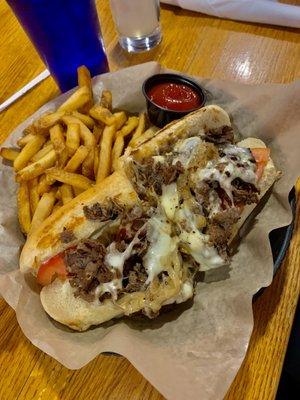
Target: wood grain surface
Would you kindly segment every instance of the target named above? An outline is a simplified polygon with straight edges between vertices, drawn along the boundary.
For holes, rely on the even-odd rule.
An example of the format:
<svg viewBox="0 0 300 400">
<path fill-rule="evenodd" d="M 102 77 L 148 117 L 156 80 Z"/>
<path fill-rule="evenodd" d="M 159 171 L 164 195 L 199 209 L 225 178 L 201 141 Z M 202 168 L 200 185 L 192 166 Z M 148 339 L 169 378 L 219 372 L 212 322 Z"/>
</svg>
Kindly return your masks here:
<svg viewBox="0 0 300 400">
<path fill-rule="evenodd" d="M 223 20 L 167 6 L 162 7 L 162 27 L 164 35 L 162 43 L 155 49 L 145 54 L 129 55 L 119 48 L 107 1 L 98 0 L 98 8 L 111 71 L 154 59 L 167 67 L 204 77 L 221 78 L 245 83 L 290 82 L 300 75 L 299 33 L 293 29 Z M 0 299 L 0 400 L 31 399 L 99 399 L 103 400 L 122 399 L 138 400 L 145 399 L 158 400 L 163 398 L 128 361 L 120 357 L 99 356 L 87 366 L 78 371 L 70 371 L 40 351 L 27 340 L 19 328 L 14 312 L 4 301 Z M 275 397 L 300 288 L 300 253 L 299 212 L 297 212 L 295 232 L 287 256 L 273 282 L 254 303 L 254 328 L 246 358 L 226 396 L 226 400 L 269 400 Z M 0 103 L 19 89 L 45 68 L 34 49 L 4 0 L 0 0 Z M 0 142 L 4 140 L 15 127 L 46 102 L 60 93 L 51 76 L 0 115 Z M 299 4 L 298 0 L 285 2 Z M 297 194 L 300 188 L 297 183 Z"/>
</svg>

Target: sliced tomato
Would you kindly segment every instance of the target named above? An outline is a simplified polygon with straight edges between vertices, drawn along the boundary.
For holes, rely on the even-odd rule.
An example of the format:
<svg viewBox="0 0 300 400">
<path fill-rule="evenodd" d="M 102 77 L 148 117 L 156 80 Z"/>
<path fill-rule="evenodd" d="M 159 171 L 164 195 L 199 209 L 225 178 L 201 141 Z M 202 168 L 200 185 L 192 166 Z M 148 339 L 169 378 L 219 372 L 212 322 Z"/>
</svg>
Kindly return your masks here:
<svg viewBox="0 0 300 400">
<path fill-rule="evenodd" d="M 64 261 L 64 253 L 60 253 L 55 256 L 42 263 L 38 271 L 37 276 L 37 282 L 43 286 L 49 285 L 56 277 L 66 278 L 67 276 L 67 272 L 66 265 Z"/>
<path fill-rule="evenodd" d="M 263 173 L 264 169 L 268 162 L 270 155 L 270 149 L 268 148 L 251 148 L 251 151 L 254 158 L 256 162 L 257 167 L 256 174 L 258 180 L 260 179 Z"/>
</svg>

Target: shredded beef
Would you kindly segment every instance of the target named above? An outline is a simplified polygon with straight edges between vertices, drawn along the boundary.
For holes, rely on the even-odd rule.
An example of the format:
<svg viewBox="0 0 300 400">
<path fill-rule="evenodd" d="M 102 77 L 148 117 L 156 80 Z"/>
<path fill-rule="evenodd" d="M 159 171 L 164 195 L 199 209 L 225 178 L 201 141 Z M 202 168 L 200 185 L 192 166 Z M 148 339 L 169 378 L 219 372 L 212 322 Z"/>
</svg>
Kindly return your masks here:
<svg viewBox="0 0 300 400">
<path fill-rule="evenodd" d="M 62 243 L 68 243 L 73 241 L 76 240 L 76 237 L 72 231 L 65 228 L 64 229 L 62 233 L 61 231 L 60 238 L 60 239 Z"/>
<path fill-rule="evenodd" d="M 104 259 L 106 251 L 105 247 L 99 242 L 87 239 L 79 243 L 76 248 L 70 249 L 66 251 L 65 258 L 71 286 L 76 288 L 75 296 L 79 296 L 89 301 L 93 300 L 93 291 L 99 284 L 111 281 L 114 277 L 112 273 L 106 265 Z"/>
<path fill-rule="evenodd" d="M 204 211 L 208 210 L 210 204 L 209 203 L 209 196 L 210 188 L 209 184 L 203 181 L 200 181 L 196 187 L 194 189 L 195 197 L 196 199 L 202 207 Z"/>
<path fill-rule="evenodd" d="M 155 162 L 153 158 L 149 159 L 140 165 L 136 165 L 136 180 L 142 184 L 146 188 L 153 188 L 157 195 L 162 195 L 162 186 L 163 184 L 167 185 L 173 182 L 177 179 L 180 174 L 184 172 L 184 169 L 181 163 L 178 160 L 173 166 L 171 157 L 167 158 L 165 163 Z"/>
<path fill-rule="evenodd" d="M 258 195 L 259 191 L 253 184 L 244 182 L 244 181 L 239 178 L 235 178 L 232 182 L 233 190 L 232 192 L 235 204 L 248 204 L 257 203 L 259 200 Z"/>
<path fill-rule="evenodd" d="M 205 134 L 205 141 L 213 143 L 218 145 L 222 145 L 230 143 L 233 144 L 234 140 L 234 138 L 233 129 L 229 126 L 222 126 L 222 127 L 214 129 L 212 129 Z"/>
<path fill-rule="evenodd" d="M 124 267 L 124 277 L 123 281 L 124 291 L 129 293 L 144 290 L 144 286 L 148 276 L 144 268 L 140 262 L 135 262 L 134 256 L 130 258 L 132 259 L 129 259 Z M 140 261 L 142 261 L 141 258 Z"/>
<path fill-rule="evenodd" d="M 235 208 L 230 208 L 226 210 L 218 213 L 213 216 L 209 221 L 207 232 L 209 236 L 210 243 L 218 249 L 220 253 L 226 252 L 226 248 L 229 240 L 232 234 L 232 230 L 233 226 L 238 220 L 240 216 L 239 210 Z"/>
<path fill-rule="evenodd" d="M 98 202 L 94 204 L 91 206 L 84 206 L 83 209 L 85 217 L 89 220 L 106 221 L 115 219 L 123 210 L 123 208 L 118 204 L 115 201 L 111 200 L 108 204 L 104 205 L 100 205 Z"/>
</svg>

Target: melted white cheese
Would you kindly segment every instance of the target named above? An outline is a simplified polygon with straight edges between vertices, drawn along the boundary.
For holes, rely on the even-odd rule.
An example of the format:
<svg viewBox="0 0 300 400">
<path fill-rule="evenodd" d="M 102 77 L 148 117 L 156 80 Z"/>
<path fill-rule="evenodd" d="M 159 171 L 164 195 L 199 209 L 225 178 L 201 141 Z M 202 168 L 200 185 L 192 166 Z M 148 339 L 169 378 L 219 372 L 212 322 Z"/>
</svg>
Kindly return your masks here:
<svg viewBox="0 0 300 400">
<path fill-rule="evenodd" d="M 205 271 L 225 265 L 225 261 L 220 257 L 216 249 L 208 244 L 209 236 L 201 233 L 196 229 L 190 232 L 183 231 L 179 236 L 180 241 L 187 247 L 189 254 L 193 257 L 196 262 L 200 264 L 200 270 Z"/>
<path fill-rule="evenodd" d="M 196 175 L 197 180 L 215 181 L 219 183 L 220 187 L 224 190 L 233 203 L 232 188 L 232 182 L 235 178 L 239 178 L 248 183 L 256 184 L 256 167 L 255 163 L 251 162 L 252 156 L 249 150 L 238 146 L 228 145 L 222 150 L 226 155 L 216 160 L 212 160 L 208 162 L 206 168 L 197 170 Z M 216 167 L 224 162 L 225 166 L 222 172 Z M 231 159 L 232 156 L 236 157 L 236 161 Z"/>
<path fill-rule="evenodd" d="M 139 238 L 138 237 L 140 233 L 144 228 L 145 224 L 138 230 L 133 239 L 124 252 L 119 252 L 116 248 L 116 243 L 114 242 L 111 243 L 108 248 L 108 251 L 105 258 L 106 263 L 112 268 L 114 269 L 118 269 L 121 273 L 122 275 L 123 271 L 123 267 L 125 262 L 130 256 L 132 252 L 134 245 L 139 242 Z"/>
<path fill-rule="evenodd" d="M 184 302 L 186 301 L 193 296 L 193 286 L 192 282 L 188 281 L 187 281 L 183 283 L 180 291 L 178 295 L 169 299 L 167 299 L 164 303 L 163 301 L 163 305 L 166 305 L 175 303 L 179 304 Z"/>
<path fill-rule="evenodd" d="M 148 224 L 147 238 L 150 243 L 148 250 L 146 254 L 143 259 L 143 263 L 148 275 L 147 279 L 146 284 L 149 284 L 153 279 L 157 275 L 165 270 L 165 266 L 170 262 L 169 258 L 175 250 L 177 246 L 177 240 L 171 237 L 171 226 L 167 222 L 164 217 L 154 216 L 149 220 Z"/>
<path fill-rule="evenodd" d="M 194 156 L 198 153 L 198 148 L 202 141 L 199 137 L 191 137 L 186 139 L 180 140 L 177 142 L 173 152 L 175 155 L 177 152 L 177 156 L 174 157 L 173 161 L 173 165 L 177 163 L 178 161 L 184 166 L 182 167 L 188 168 L 189 165 Z"/>
<path fill-rule="evenodd" d="M 122 289 L 122 279 L 114 279 L 113 281 L 101 284 L 96 288 L 95 293 L 95 297 L 98 298 L 103 294 L 106 293 L 110 293 L 112 297 L 113 300 L 117 300 L 118 294 L 118 290 Z"/>
<path fill-rule="evenodd" d="M 194 221 L 195 216 L 189 209 L 185 202 L 184 202 L 181 207 L 176 214 L 176 219 L 181 227 L 181 232 L 179 236 L 179 240 L 184 246 L 185 250 L 193 257 L 196 262 L 200 264 L 200 270 L 204 271 L 224 265 L 225 265 L 225 261 L 220 257 L 217 251 L 213 246 L 209 245 L 209 236 L 202 233 L 198 230 Z M 187 227 L 183 230 L 182 227 Z"/>
<path fill-rule="evenodd" d="M 163 185 L 162 189 L 161 204 L 163 208 L 168 219 L 172 221 L 174 218 L 176 209 L 178 208 L 179 202 L 179 198 L 176 181 L 175 182 L 168 185 Z"/>
</svg>

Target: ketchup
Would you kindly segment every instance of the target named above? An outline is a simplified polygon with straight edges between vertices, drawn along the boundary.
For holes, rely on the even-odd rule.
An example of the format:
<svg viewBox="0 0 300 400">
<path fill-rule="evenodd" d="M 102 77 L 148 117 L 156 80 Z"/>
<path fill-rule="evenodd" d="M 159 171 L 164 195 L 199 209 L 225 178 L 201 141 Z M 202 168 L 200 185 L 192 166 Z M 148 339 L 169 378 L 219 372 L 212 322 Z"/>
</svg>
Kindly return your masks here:
<svg viewBox="0 0 300 400">
<path fill-rule="evenodd" d="M 164 82 L 166 83 L 159 83 L 150 88 L 147 93 L 150 99 L 157 105 L 166 109 L 177 111 L 187 111 L 195 109 L 202 105 L 202 101 L 200 95 L 194 90 L 190 86 L 180 83 Z"/>
</svg>

